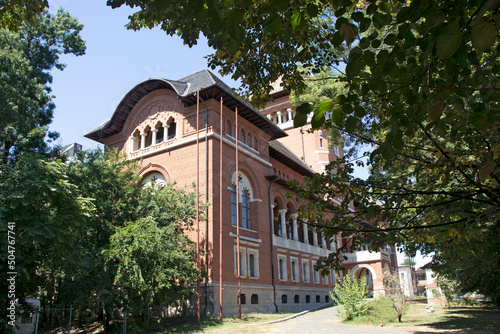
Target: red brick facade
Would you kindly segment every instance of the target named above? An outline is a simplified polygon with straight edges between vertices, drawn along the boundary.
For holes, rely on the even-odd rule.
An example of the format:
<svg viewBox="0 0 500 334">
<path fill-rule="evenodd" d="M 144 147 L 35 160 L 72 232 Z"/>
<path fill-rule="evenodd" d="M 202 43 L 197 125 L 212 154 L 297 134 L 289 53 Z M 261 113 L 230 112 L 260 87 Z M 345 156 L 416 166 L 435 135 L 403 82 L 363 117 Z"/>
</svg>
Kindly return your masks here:
<svg viewBox="0 0 500 334">
<path fill-rule="evenodd" d="M 335 280 L 331 273 L 324 278 L 313 270 L 314 263 L 321 256 L 327 255 L 335 246 L 335 240 L 325 240 L 321 235 L 304 229 L 301 219 L 294 213 L 300 204 L 286 198 L 285 193 L 289 191 L 282 181 L 273 182 L 278 175 L 281 180 L 296 179 L 322 171 L 327 162 L 343 154 L 340 147 L 328 147 L 327 133 L 302 131 L 292 127 L 293 112 L 286 95 L 279 96 L 261 112 L 232 96 L 230 90 L 208 71 L 201 71 L 179 81 L 149 80 L 137 86 L 127 94 L 109 121 L 86 135 L 110 148 L 116 147 L 133 159 L 141 159 L 141 175 L 145 178 L 153 174 L 169 182 L 176 182 L 178 187 L 192 188 L 199 174 L 201 198 L 210 204 L 206 212 L 207 219 L 200 224 L 200 246 L 204 254 L 202 264 L 208 273 L 208 281 L 201 284 L 204 292 L 203 304 L 208 314 L 219 314 L 219 223 L 222 216 L 223 228 L 223 298 L 224 314 L 236 314 L 237 310 L 236 227 L 232 222 L 234 196 L 231 188 L 235 181 L 235 136 L 239 139 L 239 209 L 242 271 L 241 278 L 242 293 L 245 297 L 242 312 L 292 312 L 314 307 L 329 302 L 328 292 L 333 289 Z M 389 257 L 373 256 L 361 267 L 358 262 L 345 263 L 347 268 L 365 269 L 372 272 L 374 290 L 380 289 L 382 266 L 394 267 L 395 256 L 389 250 Z M 196 165 L 196 86 L 200 86 L 199 149 L 199 166 Z M 223 100 L 222 151 L 222 194 L 220 194 L 220 151 L 221 129 L 220 118 L 221 96 Z M 234 132 L 236 107 L 240 112 L 236 136 Z M 221 195 L 223 211 L 219 210 Z M 280 110 L 283 115 L 275 117 Z"/>
</svg>

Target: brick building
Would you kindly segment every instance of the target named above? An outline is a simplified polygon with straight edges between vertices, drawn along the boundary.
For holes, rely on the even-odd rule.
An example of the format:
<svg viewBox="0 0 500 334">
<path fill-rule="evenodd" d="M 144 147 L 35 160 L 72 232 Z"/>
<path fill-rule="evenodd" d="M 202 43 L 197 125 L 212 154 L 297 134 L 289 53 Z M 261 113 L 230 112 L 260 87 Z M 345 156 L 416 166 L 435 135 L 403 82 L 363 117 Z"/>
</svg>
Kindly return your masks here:
<svg viewBox="0 0 500 334">
<path fill-rule="evenodd" d="M 285 197 L 287 180 L 296 179 L 322 172 L 327 163 L 343 154 L 341 147 L 329 147 L 326 131 L 307 132 L 309 125 L 301 129 L 293 128 L 294 111 L 284 91 L 273 92 L 274 100 L 261 112 L 235 96 L 231 89 L 209 71 L 204 70 L 178 80 L 151 79 L 137 85 L 122 100 L 109 120 L 85 136 L 112 148 L 117 148 L 128 155 L 130 159 L 141 159 L 140 173 L 145 180 L 153 179 L 157 182 L 176 182 L 179 187 L 190 187 L 199 178 L 200 194 L 210 205 L 206 212 L 207 220 L 200 224 L 200 246 L 204 251 L 202 264 L 208 273 L 208 280 L 202 283 L 204 310 L 210 314 L 219 314 L 220 258 L 222 254 L 223 297 L 224 315 L 236 314 L 238 310 L 237 288 L 236 211 L 239 215 L 242 312 L 295 312 L 330 302 L 329 293 L 336 282 L 333 273 L 323 277 L 314 269 L 315 262 L 340 246 L 343 241 L 338 235 L 329 240 L 308 228 L 307 221 L 296 214 L 299 204 Z M 361 249 L 349 255 L 345 267 L 353 269 L 352 276 L 366 275 L 374 293 L 380 293 L 383 286 L 381 277 L 383 267 L 395 269 L 396 260 L 393 246 L 376 252 Z M 197 86 L 200 99 L 199 134 L 199 174 L 197 174 L 196 138 Z M 238 139 L 239 165 L 237 179 L 235 159 L 236 141 Z M 220 219 L 222 219 L 222 252 L 220 250 Z M 236 129 L 235 112 L 238 108 L 238 128 Z M 237 197 L 235 183 L 239 179 L 239 193 Z M 220 120 L 221 109 L 223 118 L 222 127 Z M 223 210 L 219 210 L 221 197 Z M 222 139 L 222 154 L 219 146 Z"/>
</svg>

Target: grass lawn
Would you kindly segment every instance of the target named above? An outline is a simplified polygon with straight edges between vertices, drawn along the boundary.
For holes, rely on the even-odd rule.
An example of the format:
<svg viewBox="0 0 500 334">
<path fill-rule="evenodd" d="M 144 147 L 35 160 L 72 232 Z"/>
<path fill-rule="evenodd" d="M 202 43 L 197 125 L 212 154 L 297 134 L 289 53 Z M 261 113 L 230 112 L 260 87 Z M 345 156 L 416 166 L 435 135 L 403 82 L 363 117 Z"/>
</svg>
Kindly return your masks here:
<svg viewBox="0 0 500 334">
<path fill-rule="evenodd" d="M 197 326 L 196 320 L 188 322 L 184 324 L 168 327 L 163 330 L 155 333 L 157 334 L 178 333 L 225 333 L 245 334 L 262 333 L 262 326 L 252 326 L 252 324 L 257 324 L 282 319 L 292 315 L 293 314 L 243 314 L 241 320 L 236 317 L 225 317 L 222 322 L 217 318 L 202 318 L 200 327 Z"/>
<path fill-rule="evenodd" d="M 460 333 L 500 333 L 500 310 L 495 308 L 487 307 L 457 307 L 449 309 L 441 306 L 434 306 L 435 313 L 426 313 L 425 304 L 412 304 L 409 311 L 402 318 L 402 323 L 397 322 L 388 324 L 389 327 L 411 327 L 412 329 L 421 330 L 429 329 L 434 331 Z"/>
</svg>

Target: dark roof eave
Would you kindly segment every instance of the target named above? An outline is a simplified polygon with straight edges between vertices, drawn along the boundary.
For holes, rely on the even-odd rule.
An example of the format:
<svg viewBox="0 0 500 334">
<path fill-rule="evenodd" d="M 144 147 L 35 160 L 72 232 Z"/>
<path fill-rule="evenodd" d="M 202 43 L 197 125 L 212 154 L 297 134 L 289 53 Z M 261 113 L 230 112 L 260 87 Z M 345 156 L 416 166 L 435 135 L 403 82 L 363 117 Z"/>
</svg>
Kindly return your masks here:
<svg viewBox="0 0 500 334">
<path fill-rule="evenodd" d="M 127 93 L 115 110 L 111 119 L 95 128 L 83 136 L 101 143 L 103 139 L 120 132 L 130 112 L 138 101 L 147 94 L 158 89 L 169 89 L 175 92 L 181 101 L 187 106 L 192 105 L 196 103 L 196 91 L 192 84 L 194 83 L 161 79 L 151 79 L 137 85 Z M 240 115 L 263 130 L 271 136 L 271 140 L 287 136 L 287 134 L 259 111 L 255 109 L 249 104 L 235 96 L 231 89 L 209 71 L 205 70 L 196 73 L 183 79 L 191 78 L 196 81 L 196 76 L 202 80 L 208 80 L 208 84 L 200 90 L 200 96 L 206 100 L 213 98 L 223 97 L 226 106 L 233 110 L 237 107 Z"/>
</svg>

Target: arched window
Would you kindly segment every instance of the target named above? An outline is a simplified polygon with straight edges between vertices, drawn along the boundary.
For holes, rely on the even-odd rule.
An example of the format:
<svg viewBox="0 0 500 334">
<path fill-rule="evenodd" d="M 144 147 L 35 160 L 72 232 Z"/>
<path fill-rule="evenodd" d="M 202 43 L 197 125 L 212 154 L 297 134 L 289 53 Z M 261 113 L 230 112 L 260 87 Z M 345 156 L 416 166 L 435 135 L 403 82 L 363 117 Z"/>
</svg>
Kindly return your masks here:
<svg viewBox="0 0 500 334">
<path fill-rule="evenodd" d="M 247 138 L 247 146 L 251 147 L 252 146 L 252 142 L 250 133 L 248 133 Z"/>
<path fill-rule="evenodd" d="M 147 187 L 154 186 L 152 187 L 166 186 L 167 184 L 165 177 L 161 173 L 157 172 L 153 172 L 153 173 L 148 174 L 144 179 L 141 184 L 145 187 Z"/>
<path fill-rule="evenodd" d="M 299 303 L 300 301 L 300 296 L 299 295 L 295 295 L 294 298 L 294 303 Z"/>
<path fill-rule="evenodd" d="M 233 136 L 233 131 L 232 133 L 233 128 L 230 120 L 227 120 L 226 125 L 226 134 L 230 136 Z"/>
<path fill-rule="evenodd" d="M 305 240 L 304 235 L 304 224 L 302 221 L 299 225 L 298 230 L 298 238 L 299 242 L 304 243 Z"/>
<path fill-rule="evenodd" d="M 242 195 L 242 227 L 248 229 L 250 229 L 250 200 L 249 193 L 247 189 L 244 189 Z"/>
<path fill-rule="evenodd" d="M 247 229 L 251 229 L 252 227 L 251 220 L 252 222 L 251 205 L 253 198 L 253 193 L 251 185 L 249 180 L 245 174 L 239 171 L 238 176 L 238 185 L 239 197 L 236 193 L 235 172 L 233 175 L 231 182 L 231 212 L 232 222 L 233 226 L 236 226 L 237 214 L 241 217 L 240 222 L 240 227 Z"/>
<path fill-rule="evenodd" d="M 167 140 L 171 140 L 175 138 L 176 136 L 176 123 L 175 121 L 171 121 L 169 124 L 167 135 Z"/>
<path fill-rule="evenodd" d="M 281 300 L 282 300 L 282 304 L 286 304 L 287 302 L 287 295 L 282 295 Z"/>
<path fill-rule="evenodd" d="M 246 143 L 246 139 L 245 132 L 242 128 L 240 131 L 240 140 L 242 143 Z"/>
<path fill-rule="evenodd" d="M 310 295 L 306 295 L 306 303 L 310 303 Z"/>
<path fill-rule="evenodd" d="M 233 226 L 236 226 L 237 222 L 237 202 L 236 189 L 236 185 L 233 184 L 231 187 L 231 221 Z"/>
<path fill-rule="evenodd" d="M 156 143 L 154 144 L 158 144 L 162 142 L 163 142 L 164 138 L 164 127 L 162 126 L 161 125 L 158 129 L 156 140 Z"/>
<path fill-rule="evenodd" d="M 152 145 L 152 133 L 149 129 L 147 132 L 145 144 L 145 147 L 148 147 Z"/>
</svg>

